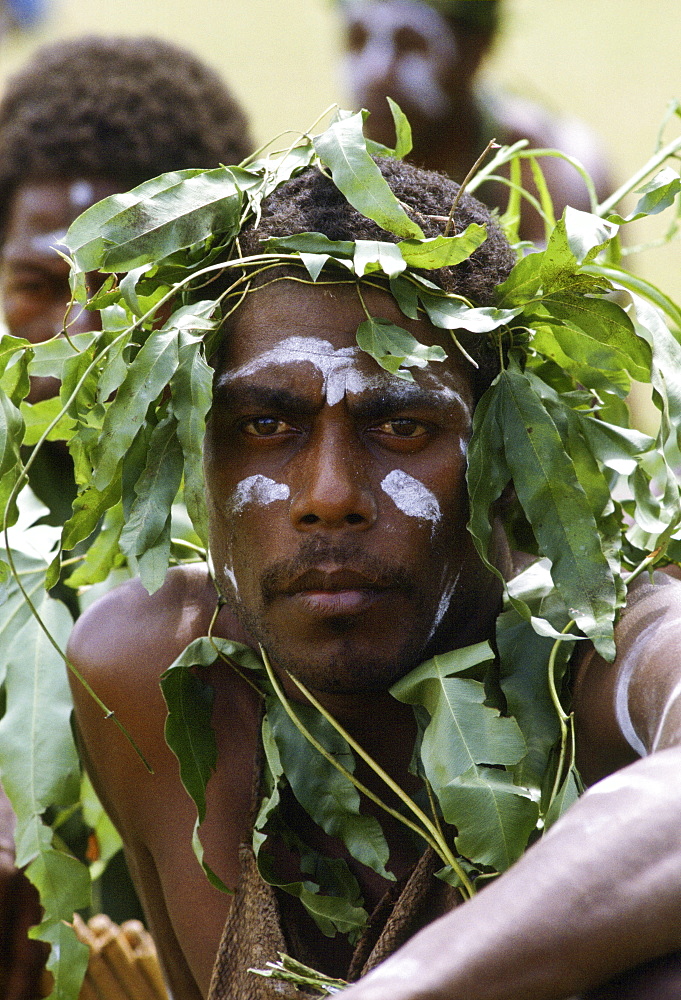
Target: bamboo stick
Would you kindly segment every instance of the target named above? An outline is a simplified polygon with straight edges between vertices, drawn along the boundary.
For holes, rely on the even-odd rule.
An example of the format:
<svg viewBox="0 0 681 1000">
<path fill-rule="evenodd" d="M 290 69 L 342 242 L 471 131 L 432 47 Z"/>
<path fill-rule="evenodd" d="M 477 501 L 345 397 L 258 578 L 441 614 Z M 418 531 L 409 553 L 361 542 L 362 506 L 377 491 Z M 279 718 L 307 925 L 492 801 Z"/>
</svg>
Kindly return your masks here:
<svg viewBox="0 0 681 1000">
<path fill-rule="evenodd" d="M 90 957 L 84 983 L 78 1000 L 168 1000 L 168 995 L 162 978 L 153 940 L 139 921 L 127 921 L 120 927 L 103 914 L 94 916 L 86 925 L 77 914 L 74 918 L 74 928 L 78 936 L 90 949 Z"/>
</svg>

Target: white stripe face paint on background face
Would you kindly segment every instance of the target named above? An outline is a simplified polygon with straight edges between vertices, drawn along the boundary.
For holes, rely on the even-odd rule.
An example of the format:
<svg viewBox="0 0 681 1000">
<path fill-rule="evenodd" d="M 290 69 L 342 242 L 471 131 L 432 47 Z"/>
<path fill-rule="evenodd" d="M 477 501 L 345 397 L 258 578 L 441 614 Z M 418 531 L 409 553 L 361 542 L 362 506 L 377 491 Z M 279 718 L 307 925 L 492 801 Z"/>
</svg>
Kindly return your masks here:
<svg viewBox="0 0 681 1000">
<path fill-rule="evenodd" d="M 290 494 L 289 488 L 286 484 L 277 482 L 265 476 L 257 474 L 240 481 L 237 485 L 231 497 L 228 505 L 230 512 L 239 512 L 248 504 L 255 504 L 266 505 L 279 500 L 287 500 Z"/>
<path fill-rule="evenodd" d="M 441 519 L 441 513 L 438 501 L 434 494 L 421 482 L 402 470 L 394 469 L 381 481 L 381 487 L 399 509 L 408 516 L 423 520 L 429 521 L 434 525 Z"/>
</svg>

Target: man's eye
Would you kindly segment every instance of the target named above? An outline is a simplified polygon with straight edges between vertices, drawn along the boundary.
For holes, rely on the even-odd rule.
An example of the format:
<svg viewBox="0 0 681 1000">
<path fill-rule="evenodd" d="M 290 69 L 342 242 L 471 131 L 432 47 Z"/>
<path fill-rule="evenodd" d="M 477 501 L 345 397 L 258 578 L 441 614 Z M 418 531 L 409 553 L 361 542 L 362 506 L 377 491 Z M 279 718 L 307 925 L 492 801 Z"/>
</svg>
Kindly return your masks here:
<svg viewBox="0 0 681 1000">
<path fill-rule="evenodd" d="M 249 419 L 242 424 L 242 428 L 243 432 L 252 436 L 261 437 L 270 437 L 278 434 L 282 434 L 292 430 L 291 425 L 283 421 L 273 417 L 258 417 Z"/>
<path fill-rule="evenodd" d="M 428 433 L 423 423 L 413 419 L 405 418 L 397 418 L 384 422 L 375 428 L 382 433 L 403 438 L 415 438 Z"/>
</svg>

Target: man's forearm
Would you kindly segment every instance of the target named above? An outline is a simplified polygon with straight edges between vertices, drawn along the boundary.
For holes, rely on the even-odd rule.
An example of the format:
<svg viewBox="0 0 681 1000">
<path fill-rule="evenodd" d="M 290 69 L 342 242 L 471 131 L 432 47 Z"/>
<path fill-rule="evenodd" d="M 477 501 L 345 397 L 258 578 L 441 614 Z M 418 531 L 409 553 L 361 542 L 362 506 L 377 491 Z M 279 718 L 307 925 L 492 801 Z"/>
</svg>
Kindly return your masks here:
<svg viewBox="0 0 681 1000">
<path fill-rule="evenodd" d="M 678 832 L 681 827 L 681 791 L 678 780 L 681 751 L 675 748 L 644 759 L 595 785 L 544 838 L 509 871 L 472 900 L 428 927 L 346 994 L 352 1000 L 558 1000 L 597 986 L 625 969 L 681 947 L 681 854 L 678 850 Z"/>
</svg>

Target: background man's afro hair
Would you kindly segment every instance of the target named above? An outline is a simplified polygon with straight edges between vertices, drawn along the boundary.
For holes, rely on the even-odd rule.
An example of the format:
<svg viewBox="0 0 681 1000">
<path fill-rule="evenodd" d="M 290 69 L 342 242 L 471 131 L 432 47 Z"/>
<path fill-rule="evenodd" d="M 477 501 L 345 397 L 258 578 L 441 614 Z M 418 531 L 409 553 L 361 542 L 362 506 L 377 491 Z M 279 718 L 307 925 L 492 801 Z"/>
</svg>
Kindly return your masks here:
<svg viewBox="0 0 681 1000">
<path fill-rule="evenodd" d="M 98 177 L 120 182 L 123 189 L 170 170 L 192 167 L 208 168 L 241 161 L 253 150 L 245 115 L 220 77 L 189 52 L 168 42 L 152 38 L 86 36 L 49 45 L 37 50 L 30 62 L 9 81 L 0 106 L 0 241 L 13 192 L 23 181 L 59 178 Z"/>
</svg>

